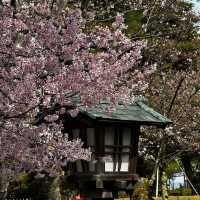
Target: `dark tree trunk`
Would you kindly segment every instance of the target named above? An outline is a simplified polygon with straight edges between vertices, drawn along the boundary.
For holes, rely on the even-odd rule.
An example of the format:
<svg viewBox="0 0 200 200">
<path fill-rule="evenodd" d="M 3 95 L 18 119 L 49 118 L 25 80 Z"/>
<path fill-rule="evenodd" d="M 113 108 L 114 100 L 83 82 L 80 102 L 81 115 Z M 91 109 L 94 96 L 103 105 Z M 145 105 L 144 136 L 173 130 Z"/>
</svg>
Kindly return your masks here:
<svg viewBox="0 0 200 200">
<path fill-rule="evenodd" d="M 5 200 L 7 196 L 7 190 L 9 185 L 8 181 L 7 183 L 3 177 L 0 178 L 1 179 L 0 182 L 1 180 L 0 187 L 0 200 Z"/>
<path fill-rule="evenodd" d="M 190 180 L 194 187 L 197 191 L 199 194 L 200 192 L 200 181 L 199 183 L 200 178 L 200 174 L 199 172 L 194 170 L 192 166 L 192 162 L 191 162 L 194 157 L 192 156 L 194 155 L 185 154 L 181 156 L 181 161 L 183 165 L 185 172 L 187 176 Z M 197 156 L 199 156 L 198 154 Z M 200 158 L 199 159 L 200 161 Z"/>
</svg>

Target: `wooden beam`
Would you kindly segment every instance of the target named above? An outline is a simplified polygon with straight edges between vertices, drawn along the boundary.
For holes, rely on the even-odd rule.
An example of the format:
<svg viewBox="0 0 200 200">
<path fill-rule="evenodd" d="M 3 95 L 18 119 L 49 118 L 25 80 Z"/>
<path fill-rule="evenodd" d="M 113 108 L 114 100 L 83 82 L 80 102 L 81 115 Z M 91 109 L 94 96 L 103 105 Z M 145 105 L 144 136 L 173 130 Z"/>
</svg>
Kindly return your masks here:
<svg viewBox="0 0 200 200">
<path fill-rule="evenodd" d="M 129 172 L 132 173 L 136 173 L 137 162 L 138 152 L 138 146 L 139 138 L 140 130 L 140 126 L 134 126 L 131 131 L 131 142 L 132 148 L 130 154 L 130 158 L 129 163 L 130 161 L 130 167 Z"/>
</svg>

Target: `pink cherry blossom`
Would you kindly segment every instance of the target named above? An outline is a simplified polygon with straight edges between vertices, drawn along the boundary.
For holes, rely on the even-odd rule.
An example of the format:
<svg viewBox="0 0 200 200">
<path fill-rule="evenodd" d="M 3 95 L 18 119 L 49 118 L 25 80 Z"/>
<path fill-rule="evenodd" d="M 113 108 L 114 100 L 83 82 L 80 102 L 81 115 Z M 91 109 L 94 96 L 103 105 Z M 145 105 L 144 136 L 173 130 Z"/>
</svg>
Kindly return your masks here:
<svg viewBox="0 0 200 200">
<path fill-rule="evenodd" d="M 79 159 L 89 160 L 91 155 L 89 149 L 83 149 L 81 140 L 72 140 L 71 142 L 59 123 L 59 115 L 68 112 L 73 116 L 77 115 L 78 110 L 75 106 L 72 98 L 79 95 L 81 105 L 86 107 L 98 103 L 104 99 L 109 99 L 113 105 L 118 101 L 131 102 L 136 94 L 143 92 L 148 85 L 147 77 L 155 70 L 152 66 L 140 66 L 141 52 L 145 45 L 145 41 L 140 41 L 134 42 L 123 33 L 123 17 L 119 15 L 116 18 L 116 29 L 111 29 L 108 27 L 96 27 L 91 30 L 85 29 L 85 22 L 79 9 L 67 9 L 60 12 L 52 12 L 49 4 L 45 3 L 43 4 L 37 4 L 34 8 L 31 4 L 19 7 L 15 10 L 8 6 L 3 6 L 0 15 L 0 119 L 0 161 L 5 163 L 6 168 L 11 169 L 16 173 L 22 170 L 34 170 L 39 172 L 43 170 L 55 174 L 58 167 L 69 161 L 73 161 Z"/>
</svg>

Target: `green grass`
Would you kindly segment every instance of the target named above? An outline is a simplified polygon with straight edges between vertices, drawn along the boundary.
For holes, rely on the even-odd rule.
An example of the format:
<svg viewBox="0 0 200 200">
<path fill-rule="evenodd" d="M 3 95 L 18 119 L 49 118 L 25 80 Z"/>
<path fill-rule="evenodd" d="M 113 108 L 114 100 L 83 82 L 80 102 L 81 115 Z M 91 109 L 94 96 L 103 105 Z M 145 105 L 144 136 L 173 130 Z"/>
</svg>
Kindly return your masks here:
<svg viewBox="0 0 200 200">
<path fill-rule="evenodd" d="M 169 196 L 168 200 L 200 200 L 200 196 Z M 119 199 L 114 199 L 117 200 L 129 200 L 129 198 L 121 198 Z M 162 200 L 162 198 L 158 197 L 160 198 L 153 198 L 156 200 Z"/>
<path fill-rule="evenodd" d="M 169 198 L 167 199 L 172 200 L 200 200 L 200 196 L 169 196 Z M 155 198 L 155 200 L 162 200 L 162 198 Z"/>
</svg>

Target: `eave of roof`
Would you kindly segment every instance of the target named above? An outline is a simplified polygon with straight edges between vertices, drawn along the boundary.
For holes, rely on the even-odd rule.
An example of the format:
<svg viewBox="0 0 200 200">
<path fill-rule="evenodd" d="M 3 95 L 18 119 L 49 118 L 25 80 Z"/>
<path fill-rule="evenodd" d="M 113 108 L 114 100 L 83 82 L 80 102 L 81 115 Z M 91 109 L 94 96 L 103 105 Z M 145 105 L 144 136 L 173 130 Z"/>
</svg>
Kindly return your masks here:
<svg viewBox="0 0 200 200">
<path fill-rule="evenodd" d="M 80 111 L 85 114 L 89 117 L 95 120 L 102 122 L 106 122 L 119 123 L 119 122 L 123 123 L 130 123 L 144 125 L 145 125 L 166 126 L 172 123 L 172 121 L 154 110 L 148 106 L 142 101 L 137 101 L 133 104 L 129 105 L 124 105 L 120 104 L 116 106 L 115 110 L 113 110 L 110 114 L 106 109 L 109 104 L 107 103 L 103 103 L 91 108 L 86 109 Z"/>
</svg>

